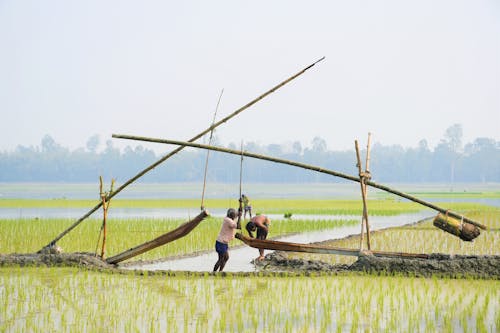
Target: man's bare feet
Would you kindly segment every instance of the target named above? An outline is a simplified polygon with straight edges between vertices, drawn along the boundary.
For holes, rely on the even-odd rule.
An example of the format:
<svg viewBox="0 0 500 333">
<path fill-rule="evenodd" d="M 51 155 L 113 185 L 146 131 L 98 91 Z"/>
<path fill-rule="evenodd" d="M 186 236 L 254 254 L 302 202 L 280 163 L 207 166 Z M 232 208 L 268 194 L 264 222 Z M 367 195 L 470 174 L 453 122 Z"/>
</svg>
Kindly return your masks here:
<svg viewBox="0 0 500 333">
<path fill-rule="evenodd" d="M 264 256 L 260 256 L 256 259 L 259 260 L 264 260 Z"/>
</svg>

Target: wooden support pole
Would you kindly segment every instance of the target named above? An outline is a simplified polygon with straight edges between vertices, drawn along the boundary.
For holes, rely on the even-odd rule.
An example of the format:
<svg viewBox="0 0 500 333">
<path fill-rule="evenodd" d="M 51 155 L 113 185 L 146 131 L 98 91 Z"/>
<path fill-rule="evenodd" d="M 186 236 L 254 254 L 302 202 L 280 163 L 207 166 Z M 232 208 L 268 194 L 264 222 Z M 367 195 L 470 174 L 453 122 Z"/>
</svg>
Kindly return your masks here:
<svg viewBox="0 0 500 333">
<path fill-rule="evenodd" d="M 318 63 L 325 59 L 325 57 L 323 57 L 303 69 L 256 98 L 238 109 L 232 113 L 190 139 L 188 142 L 194 142 L 216 128 L 242 112 L 285 85 L 304 73 Z M 171 152 L 137 174 L 122 185 L 115 191 L 109 194 L 107 198 L 108 201 L 132 183 L 168 159 L 182 150 L 186 146 L 180 146 L 180 147 Z M 83 221 L 86 219 L 101 207 L 103 201 L 100 201 L 97 205 L 88 212 L 55 238 L 43 248 L 52 246 L 63 237 Z"/>
<path fill-rule="evenodd" d="M 108 205 L 106 201 L 106 195 L 103 190 L 103 181 L 102 176 L 99 177 L 100 183 L 100 196 L 102 201 L 103 215 L 103 221 L 102 226 L 103 236 L 101 254 L 101 258 L 104 258 L 105 254 L 106 231 L 107 211 Z"/>
<path fill-rule="evenodd" d="M 225 148 L 175 140 L 163 139 L 117 134 L 113 134 L 112 137 L 117 138 L 142 141 L 185 146 L 222 152 L 235 155 L 242 155 L 244 156 L 297 167 L 349 180 L 356 182 L 360 182 L 359 177 L 356 177 L 320 167 L 283 159 L 237 150 Z M 455 212 L 442 208 L 432 203 L 430 203 L 406 193 L 393 189 L 387 186 L 370 181 L 365 181 L 366 185 L 394 194 L 420 204 L 429 208 L 459 219 L 477 226 L 482 229 L 487 230 L 487 226 L 475 221 Z"/>
<path fill-rule="evenodd" d="M 363 234 L 364 229 L 366 226 L 367 238 L 367 247 L 369 251 L 371 249 L 370 240 L 370 236 L 368 224 L 367 198 L 366 191 L 365 175 L 362 171 L 361 161 L 358 142 L 359 141 L 355 140 L 355 146 L 359 176 L 362 198 L 363 206 L 363 210 L 361 228 L 361 232 L 360 251 L 362 250 Z"/>
</svg>

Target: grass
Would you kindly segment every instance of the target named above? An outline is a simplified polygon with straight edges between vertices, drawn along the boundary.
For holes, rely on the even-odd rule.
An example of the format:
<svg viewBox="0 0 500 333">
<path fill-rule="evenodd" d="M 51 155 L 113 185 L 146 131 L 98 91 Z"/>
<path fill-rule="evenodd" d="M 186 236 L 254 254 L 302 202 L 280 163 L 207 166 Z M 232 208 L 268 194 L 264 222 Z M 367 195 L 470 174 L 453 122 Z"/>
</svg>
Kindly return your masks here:
<svg viewBox="0 0 500 333">
<path fill-rule="evenodd" d="M 470 255 L 478 254 L 485 255 L 498 255 L 500 247 L 500 209 L 491 207 L 493 208 L 486 210 L 477 210 L 465 212 L 468 217 L 481 222 L 489 227 L 489 230 L 481 230 L 481 234 L 472 242 L 465 242 L 456 237 L 433 226 L 431 221 L 411 226 L 393 228 L 377 232 L 371 233 L 371 249 L 383 251 L 420 253 L 440 253 Z M 355 261 L 356 257 L 351 257 L 331 255 L 322 255 L 289 253 L 289 258 L 301 258 L 313 260 L 318 260 L 332 264 L 349 264 Z M 352 248 L 359 248 L 360 244 L 360 239 L 358 235 L 343 239 L 330 241 L 326 245 L 332 246 Z M 364 247 L 366 250 L 366 242 Z"/>
<path fill-rule="evenodd" d="M 500 328 L 500 281 L 492 280 L 406 278 L 398 276 L 330 275 L 305 276 L 295 275 L 236 276 L 232 275 L 192 275 L 178 274 L 171 276 L 156 274 L 145 275 L 117 274 L 81 270 L 76 268 L 11 268 L 0 268 L 0 331 L 63 331 L 114 332 L 119 331 L 160 332 L 199 331 L 207 332 L 258 331 L 274 332 L 283 331 L 303 332 L 368 331 L 468 331 L 497 332 Z"/>
<path fill-rule="evenodd" d="M 304 199 L 263 199 L 251 201 L 255 212 L 259 211 L 270 214 L 281 214 L 288 213 L 293 214 L 342 215 L 358 215 L 362 213 L 362 204 L 361 200 L 345 200 L 323 199 L 318 200 Z M 0 208 L 14 208 L 18 209 L 27 208 L 88 208 L 89 210 L 98 204 L 97 200 L 40 199 L 0 199 Z M 156 199 L 143 199 L 139 200 L 123 199 L 112 199 L 110 206 L 110 211 L 114 208 L 182 208 L 190 209 L 201 206 L 199 200 L 191 199 L 164 199 L 160 200 Z M 389 198 L 385 199 L 373 199 L 368 202 L 370 215 L 395 215 L 403 213 L 416 212 L 421 210 L 422 206 L 418 204 L 404 200 Z M 220 199 L 209 199 L 204 202 L 209 211 L 212 208 L 219 208 L 238 207 L 237 200 Z"/>
<path fill-rule="evenodd" d="M 194 331 L 213 332 L 236 331 L 352 332 L 365 331 L 465 331 L 498 332 L 500 328 L 500 280 L 420 278 L 401 276 L 381 276 L 357 274 L 333 275 L 259 273 L 246 275 L 224 274 L 161 273 L 147 272 L 140 276 L 133 273 L 102 272 L 73 268 L 0 267 L 0 332 L 34 331 L 79 331 L 96 332 L 136 331 L 187 332 Z M 500 247 L 500 209 L 480 205 L 460 203 L 447 206 L 489 226 L 473 243 L 465 243 L 427 223 L 372 233 L 373 249 L 393 251 L 497 254 Z M 36 251 L 75 221 L 66 219 L 0 219 L 0 253 Z M 177 219 L 119 219 L 108 222 L 108 253 L 112 255 L 173 229 L 185 221 Z M 148 253 L 154 257 L 182 254 L 213 247 L 213 242 L 220 227 L 220 218 L 209 218 L 186 237 Z M 101 220 L 88 219 L 59 242 L 65 251 L 94 251 Z M 350 214 L 356 208 L 347 201 L 296 201 L 296 211 L 287 208 L 281 199 L 258 202 L 268 211 L 275 208 L 281 212 L 344 210 Z M 307 221 L 293 219 L 273 220 L 271 235 L 331 228 L 341 223 L 359 223 L 359 221 Z M 413 209 L 412 205 L 392 200 L 369 201 L 369 209 L 388 215 Z M 331 243 L 336 246 L 359 248 L 359 236 Z M 337 263 L 337 256 L 315 255 L 312 259 Z"/>
<path fill-rule="evenodd" d="M 54 237 L 72 224 L 73 220 L 65 219 L 0 219 L 0 253 L 25 253 L 36 252 L 49 243 Z M 107 232 L 106 253 L 111 256 L 155 238 L 177 227 L 186 221 L 176 219 L 114 219 L 108 221 Z M 200 223 L 198 227 L 185 237 L 165 245 L 134 258 L 135 259 L 155 259 L 201 251 L 212 250 L 221 225 L 221 219 L 209 217 Z M 58 242 L 65 252 L 95 252 L 100 228 L 102 221 L 97 219 L 87 219 Z M 283 219 L 281 220 L 273 220 L 270 232 L 270 237 L 300 232 L 322 230 L 359 223 L 353 220 L 309 220 Z"/>
</svg>

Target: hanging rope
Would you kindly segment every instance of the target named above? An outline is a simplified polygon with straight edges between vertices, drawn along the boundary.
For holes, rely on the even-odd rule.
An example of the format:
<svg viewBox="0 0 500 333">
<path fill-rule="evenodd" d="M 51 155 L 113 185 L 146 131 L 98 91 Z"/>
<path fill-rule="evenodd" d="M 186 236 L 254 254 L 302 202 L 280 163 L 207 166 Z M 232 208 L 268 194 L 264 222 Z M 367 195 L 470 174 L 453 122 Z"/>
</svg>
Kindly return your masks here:
<svg viewBox="0 0 500 333">
<path fill-rule="evenodd" d="M 204 198 L 206 186 L 206 180 L 207 176 L 208 164 L 210 150 L 207 150 L 206 162 L 205 163 L 204 177 L 202 193 L 201 204 L 200 208 L 203 212 L 204 208 Z M 220 94 L 218 100 L 214 114 L 213 120 L 212 123 L 212 128 L 210 132 L 209 143 L 210 146 L 211 144 L 214 130 L 215 130 L 214 126 L 217 113 L 218 109 L 224 90 L 225 89 L 222 89 Z"/>
</svg>

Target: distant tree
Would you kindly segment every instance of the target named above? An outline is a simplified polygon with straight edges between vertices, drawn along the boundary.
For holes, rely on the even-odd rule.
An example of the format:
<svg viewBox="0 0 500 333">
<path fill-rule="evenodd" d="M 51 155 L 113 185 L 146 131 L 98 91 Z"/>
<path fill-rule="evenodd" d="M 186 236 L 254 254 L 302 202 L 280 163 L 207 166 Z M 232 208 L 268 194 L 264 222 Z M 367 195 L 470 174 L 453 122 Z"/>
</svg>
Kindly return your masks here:
<svg viewBox="0 0 500 333">
<path fill-rule="evenodd" d="M 42 138 L 41 143 L 42 152 L 46 153 L 51 152 L 55 152 L 59 147 L 59 146 L 51 136 L 47 134 Z"/>
<path fill-rule="evenodd" d="M 299 155 L 302 153 L 302 146 L 300 142 L 299 141 L 295 141 L 292 146 L 292 150 L 294 154 Z"/>
<path fill-rule="evenodd" d="M 321 153 L 326 152 L 327 148 L 327 146 L 326 142 L 323 138 L 319 137 L 314 137 L 312 141 L 312 149 L 314 152 Z"/>
<path fill-rule="evenodd" d="M 453 185 L 455 179 L 456 163 L 461 154 L 462 146 L 462 140 L 463 132 L 461 124 L 455 124 L 446 129 L 444 137 L 445 137 L 443 143 L 447 146 L 449 154 L 450 176 L 450 180 Z"/>
<path fill-rule="evenodd" d="M 461 151 L 462 147 L 462 141 L 463 133 L 462 126 L 459 124 L 455 124 L 446 129 L 444 137 L 451 151 L 452 151 L 458 154 Z"/>
<path fill-rule="evenodd" d="M 97 147 L 98 147 L 100 143 L 100 139 L 99 135 L 95 134 L 88 139 L 86 145 L 88 151 L 92 153 L 96 153 Z"/>
</svg>

